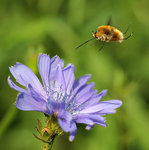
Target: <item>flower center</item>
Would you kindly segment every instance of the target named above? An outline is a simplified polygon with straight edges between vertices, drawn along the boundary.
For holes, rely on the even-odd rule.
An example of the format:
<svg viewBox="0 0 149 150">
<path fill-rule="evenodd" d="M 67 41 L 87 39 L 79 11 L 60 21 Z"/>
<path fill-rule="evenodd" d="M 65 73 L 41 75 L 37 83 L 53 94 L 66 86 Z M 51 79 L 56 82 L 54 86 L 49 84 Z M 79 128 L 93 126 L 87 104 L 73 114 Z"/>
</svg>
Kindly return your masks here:
<svg viewBox="0 0 149 150">
<path fill-rule="evenodd" d="M 83 103 L 83 105 L 79 103 L 77 103 L 77 99 L 76 95 L 73 94 L 73 89 L 68 95 L 66 91 L 66 90 L 62 88 L 62 86 L 58 87 L 55 87 L 51 89 L 48 89 L 47 92 L 48 98 L 49 100 L 52 99 L 57 102 L 60 103 L 64 102 L 65 104 L 65 110 L 69 112 L 74 115 L 74 114 L 78 114 L 84 107 L 85 106 Z M 57 116 L 58 112 L 56 112 L 55 111 L 54 116 Z"/>
</svg>

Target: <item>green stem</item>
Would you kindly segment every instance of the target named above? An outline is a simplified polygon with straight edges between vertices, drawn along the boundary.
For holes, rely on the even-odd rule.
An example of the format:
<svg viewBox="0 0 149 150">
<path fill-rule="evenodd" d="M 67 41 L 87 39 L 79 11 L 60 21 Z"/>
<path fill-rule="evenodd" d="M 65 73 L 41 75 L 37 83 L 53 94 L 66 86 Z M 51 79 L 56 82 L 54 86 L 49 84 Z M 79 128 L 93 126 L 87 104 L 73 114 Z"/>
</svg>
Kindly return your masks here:
<svg viewBox="0 0 149 150">
<path fill-rule="evenodd" d="M 52 145 L 53 147 L 54 140 L 56 136 L 55 134 L 50 140 L 50 142 L 45 144 L 43 148 L 43 150 L 52 150 Z"/>
<path fill-rule="evenodd" d="M 45 144 L 43 148 L 43 150 L 52 150 L 52 144 Z"/>
</svg>

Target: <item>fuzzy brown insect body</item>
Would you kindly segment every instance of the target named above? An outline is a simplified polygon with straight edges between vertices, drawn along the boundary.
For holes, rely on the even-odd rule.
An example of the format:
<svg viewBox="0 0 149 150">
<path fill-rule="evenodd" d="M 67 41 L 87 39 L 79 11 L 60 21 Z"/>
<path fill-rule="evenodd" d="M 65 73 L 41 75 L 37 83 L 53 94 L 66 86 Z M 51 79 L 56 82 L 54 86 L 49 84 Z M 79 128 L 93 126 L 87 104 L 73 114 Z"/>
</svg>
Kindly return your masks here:
<svg viewBox="0 0 149 150">
<path fill-rule="evenodd" d="M 107 25 L 103 25 L 98 27 L 96 32 L 93 33 L 93 38 L 90 39 L 86 41 L 77 47 L 75 48 L 77 49 L 83 45 L 95 39 L 100 40 L 98 41 L 102 41 L 104 42 L 102 46 L 99 50 L 101 50 L 103 47 L 105 42 L 112 42 L 112 41 L 120 43 L 125 40 L 126 40 L 132 36 L 133 34 L 132 32 L 129 36 L 125 37 L 124 38 L 124 34 L 126 34 L 129 28 L 127 28 L 127 29 L 123 34 L 121 31 L 114 27 L 110 25 L 110 20 L 109 20 Z"/>
<path fill-rule="evenodd" d="M 124 39 L 123 33 L 119 30 L 112 26 L 107 25 L 103 25 L 103 26 L 98 27 L 97 32 L 93 33 L 93 37 L 95 37 L 95 38 L 105 42 L 109 42 L 114 41 L 121 43 Z"/>
</svg>

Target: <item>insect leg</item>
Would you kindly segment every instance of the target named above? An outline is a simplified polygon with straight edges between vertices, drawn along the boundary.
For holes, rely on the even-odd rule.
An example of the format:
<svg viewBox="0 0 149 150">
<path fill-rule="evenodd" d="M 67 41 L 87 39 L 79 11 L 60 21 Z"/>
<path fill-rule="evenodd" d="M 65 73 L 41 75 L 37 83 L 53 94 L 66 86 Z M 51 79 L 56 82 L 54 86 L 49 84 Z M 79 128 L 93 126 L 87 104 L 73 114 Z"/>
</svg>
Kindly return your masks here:
<svg viewBox="0 0 149 150">
<path fill-rule="evenodd" d="M 104 41 L 101 47 L 100 47 L 98 51 L 101 51 L 103 48 L 105 44 L 105 43 Z"/>
<path fill-rule="evenodd" d="M 123 39 L 124 40 L 126 40 L 130 38 L 133 34 L 133 31 L 129 36 Z"/>
<path fill-rule="evenodd" d="M 128 32 L 130 25 L 129 25 L 126 30 L 123 34 L 126 34 Z"/>
<path fill-rule="evenodd" d="M 110 16 L 108 20 L 107 25 L 111 25 L 112 20 L 112 16 Z"/>
</svg>

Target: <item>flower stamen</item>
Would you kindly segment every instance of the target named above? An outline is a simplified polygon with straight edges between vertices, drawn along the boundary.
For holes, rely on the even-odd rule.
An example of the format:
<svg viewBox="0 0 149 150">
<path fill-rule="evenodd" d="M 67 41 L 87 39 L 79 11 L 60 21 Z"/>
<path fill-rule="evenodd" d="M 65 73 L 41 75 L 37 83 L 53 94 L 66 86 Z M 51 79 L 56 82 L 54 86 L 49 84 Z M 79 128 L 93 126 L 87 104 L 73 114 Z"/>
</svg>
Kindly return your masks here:
<svg viewBox="0 0 149 150">
<path fill-rule="evenodd" d="M 58 112 L 55 112 L 54 115 L 55 119 L 57 116 Z"/>
</svg>

